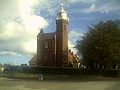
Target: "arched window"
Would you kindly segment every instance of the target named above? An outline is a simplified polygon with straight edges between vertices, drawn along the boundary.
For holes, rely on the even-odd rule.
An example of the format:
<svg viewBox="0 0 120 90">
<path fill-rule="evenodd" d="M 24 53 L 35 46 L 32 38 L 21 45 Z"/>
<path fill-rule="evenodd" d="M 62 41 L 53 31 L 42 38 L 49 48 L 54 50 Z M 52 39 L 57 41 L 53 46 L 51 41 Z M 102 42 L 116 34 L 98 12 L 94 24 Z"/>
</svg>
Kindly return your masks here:
<svg viewBox="0 0 120 90">
<path fill-rule="evenodd" d="M 66 30 L 66 25 L 64 25 L 64 30 Z"/>
<path fill-rule="evenodd" d="M 45 42 L 44 44 L 44 48 L 46 48 L 47 50 L 48 46 L 48 42 Z"/>
</svg>

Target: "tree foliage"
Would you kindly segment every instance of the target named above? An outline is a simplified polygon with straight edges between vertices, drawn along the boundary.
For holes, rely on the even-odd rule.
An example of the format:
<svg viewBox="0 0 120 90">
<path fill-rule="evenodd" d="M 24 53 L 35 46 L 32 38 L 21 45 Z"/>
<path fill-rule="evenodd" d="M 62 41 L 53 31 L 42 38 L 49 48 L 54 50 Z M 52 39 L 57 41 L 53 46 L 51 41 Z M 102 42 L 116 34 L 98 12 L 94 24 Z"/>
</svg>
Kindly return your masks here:
<svg viewBox="0 0 120 90">
<path fill-rule="evenodd" d="M 101 22 L 96 25 L 94 25 L 91 27 L 89 27 L 89 31 L 83 35 L 85 36 L 81 39 L 83 40 L 77 40 L 76 48 L 78 49 L 78 53 L 81 54 L 82 54 L 83 58 L 83 63 L 88 66 L 95 67 L 93 66 L 97 67 L 98 65 L 101 66 L 107 66 L 105 67 L 111 66 L 115 66 L 119 64 L 120 64 L 120 20 L 117 20 L 113 21 Z"/>
</svg>

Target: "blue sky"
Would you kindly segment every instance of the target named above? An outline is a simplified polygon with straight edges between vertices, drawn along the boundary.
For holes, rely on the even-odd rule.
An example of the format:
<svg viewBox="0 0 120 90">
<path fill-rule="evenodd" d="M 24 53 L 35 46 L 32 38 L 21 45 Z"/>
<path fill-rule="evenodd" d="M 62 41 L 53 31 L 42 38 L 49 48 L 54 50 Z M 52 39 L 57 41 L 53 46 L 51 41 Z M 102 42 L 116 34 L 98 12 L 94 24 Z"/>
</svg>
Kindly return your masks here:
<svg viewBox="0 0 120 90">
<path fill-rule="evenodd" d="M 91 26 L 92 24 L 96 24 L 101 21 L 113 20 L 120 19 L 120 0 L 0 0 L 0 49 L 0 63 L 14 64 L 18 64 L 27 63 L 36 52 L 36 36 L 39 32 L 41 27 L 42 28 L 43 28 L 45 33 L 46 32 L 54 32 L 56 28 L 56 22 L 55 22 L 57 14 L 60 9 L 60 4 L 63 3 L 65 9 L 68 13 L 69 19 L 70 19 L 69 24 L 69 48 L 73 50 L 74 54 L 77 51 L 73 48 L 77 39 L 82 37 L 84 33 L 88 31 L 88 26 Z"/>
</svg>

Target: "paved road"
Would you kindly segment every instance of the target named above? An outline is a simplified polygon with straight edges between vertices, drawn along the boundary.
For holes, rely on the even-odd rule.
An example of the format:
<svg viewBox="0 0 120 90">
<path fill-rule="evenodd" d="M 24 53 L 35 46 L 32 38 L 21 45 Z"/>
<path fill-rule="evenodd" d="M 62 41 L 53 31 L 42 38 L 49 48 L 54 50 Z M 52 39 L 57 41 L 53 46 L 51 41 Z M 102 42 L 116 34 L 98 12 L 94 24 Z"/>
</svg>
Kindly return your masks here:
<svg viewBox="0 0 120 90">
<path fill-rule="evenodd" d="M 97 81 L 91 81 L 93 80 L 89 81 L 64 81 L 52 80 L 46 81 L 48 80 L 43 81 L 27 80 L 22 80 L 10 79 L 0 78 L 0 90 L 120 90 L 120 81 L 113 80 L 107 81 L 109 80 L 105 81 L 107 80 L 103 81 L 104 80 L 100 81 L 99 80 Z"/>
</svg>

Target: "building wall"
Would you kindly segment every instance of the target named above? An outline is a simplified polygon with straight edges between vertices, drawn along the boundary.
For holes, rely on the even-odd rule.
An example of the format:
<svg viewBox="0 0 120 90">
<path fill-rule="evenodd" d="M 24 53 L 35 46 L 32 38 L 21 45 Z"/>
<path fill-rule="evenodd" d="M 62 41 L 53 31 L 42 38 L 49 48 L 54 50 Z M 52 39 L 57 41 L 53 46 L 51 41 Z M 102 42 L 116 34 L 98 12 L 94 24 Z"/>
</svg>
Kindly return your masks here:
<svg viewBox="0 0 120 90">
<path fill-rule="evenodd" d="M 56 55 L 55 50 L 56 50 L 55 47 L 55 35 L 52 37 L 45 38 L 47 37 L 47 36 L 43 34 L 41 36 L 39 33 L 37 41 L 37 66 L 55 66 Z"/>
<path fill-rule="evenodd" d="M 37 66 L 52 66 L 63 67 L 66 62 L 67 62 L 68 58 L 68 21 L 66 20 L 62 20 L 62 19 L 60 20 L 56 20 L 56 33 L 54 33 L 54 35 L 51 33 L 44 33 L 42 32 L 38 34 L 37 39 Z M 48 44 L 47 49 L 46 47 L 46 43 Z"/>
<path fill-rule="evenodd" d="M 59 20 L 56 20 L 56 63 L 58 67 L 59 67 L 63 66 L 65 58 L 66 60 L 67 58 L 67 54 L 66 56 L 68 49 L 68 21 L 66 20 L 61 20 L 63 19 Z"/>
</svg>

